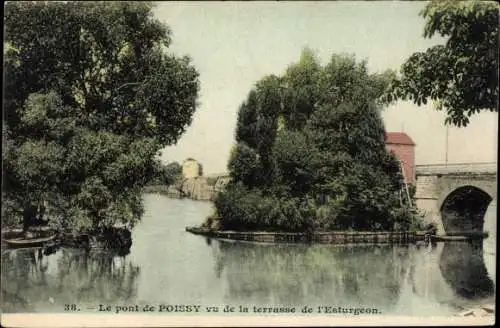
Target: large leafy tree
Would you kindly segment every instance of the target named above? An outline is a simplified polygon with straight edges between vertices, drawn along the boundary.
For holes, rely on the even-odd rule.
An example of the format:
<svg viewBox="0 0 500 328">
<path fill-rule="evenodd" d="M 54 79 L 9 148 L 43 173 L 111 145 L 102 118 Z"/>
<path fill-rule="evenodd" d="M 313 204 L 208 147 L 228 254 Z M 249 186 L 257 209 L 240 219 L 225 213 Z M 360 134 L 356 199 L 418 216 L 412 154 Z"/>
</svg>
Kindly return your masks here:
<svg viewBox="0 0 500 328">
<path fill-rule="evenodd" d="M 41 203 L 47 204 L 47 212 L 62 219 L 59 222 L 63 227 L 96 231 L 120 223 L 132 227 L 142 214 L 140 190 L 155 174 L 157 163 L 156 156 L 161 148 L 176 142 L 193 118 L 199 86 L 198 75 L 187 57 L 179 58 L 165 52 L 171 41 L 169 28 L 153 18 L 151 3 L 122 2 L 12 2 L 5 6 L 5 54 L 4 143 L 8 150 L 2 154 L 4 161 L 2 198 L 10 205 L 2 217 L 14 218 L 22 213 L 26 227 L 33 216 L 40 213 Z"/>
<path fill-rule="evenodd" d="M 432 47 L 423 52 L 414 53 L 403 65 L 401 69 L 401 76 L 395 80 L 390 98 L 410 99 L 418 105 L 424 104 L 429 100 L 434 101 L 438 110 L 446 109 L 447 115 L 445 123 L 460 126 L 466 126 L 469 122 L 469 116 L 482 111 L 498 111 L 498 32 L 499 8 L 497 2 L 483 1 L 448 1 L 431 1 L 420 14 L 427 20 L 424 31 L 424 37 L 429 38 L 437 34 L 447 39 L 445 44 Z"/>
<path fill-rule="evenodd" d="M 369 74 L 365 61 L 357 62 L 353 56 L 333 55 L 327 65 L 322 66 L 310 50 L 305 49 L 297 63 L 290 65 L 282 76 L 266 77 L 257 83 L 240 109 L 236 132 L 236 144 L 229 162 L 229 169 L 232 180 L 226 191 L 219 195 L 215 202 L 222 229 L 254 229 L 300 231 L 343 229 L 365 230 L 407 228 L 409 213 L 398 197 L 403 183 L 397 160 L 385 150 L 385 130 L 380 113 L 385 103 L 382 96 L 386 93 L 390 82 L 394 77 L 394 72 L 389 71 L 378 74 Z"/>
<path fill-rule="evenodd" d="M 395 221 L 405 219 L 391 212 L 399 207 L 398 190 L 403 186 L 396 159 L 387 153 L 385 146 L 385 129 L 380 113 L 383 107 L 381 99 L 389 84 L 391 71 L 380 74 L 369 74 L 365 62 L 357 62 L 354 57 L 334 55 L 324 69 L 321 78 L 322 88 L 331 92 L 323 92 L 324 98 L 319 101 L 317 108 L 312 114 L 305 127 L 305 132 L 312 146 L 317 150 L 312 160 L 313 184 L 312 190 L 318 201 L 318 206 L 324 210 L 319 216 L 320 225 L 333 229 L 342 229 L 351 228 L 359 230 L 381 229 L 388 230 L 393 228 Z"/>
</svg>

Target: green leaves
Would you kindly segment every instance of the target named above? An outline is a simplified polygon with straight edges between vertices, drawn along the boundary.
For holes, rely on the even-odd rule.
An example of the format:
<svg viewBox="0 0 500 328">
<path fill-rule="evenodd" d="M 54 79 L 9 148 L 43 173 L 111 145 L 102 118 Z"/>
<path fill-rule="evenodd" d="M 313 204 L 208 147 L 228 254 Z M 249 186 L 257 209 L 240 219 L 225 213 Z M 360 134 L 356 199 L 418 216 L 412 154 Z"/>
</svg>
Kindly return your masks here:
<svg viewBox="0 0 500 328">
<path fill-rule="evenodd" d="M 312 165 L 316 150 L 307 138 L 305 134 L 299 131 L 281 131 L 278 135 L 273 150 L 273 154 L 280 172 L 280 181 L 276 182 L 286 185 L 290 188 L 290 193 L 295 196 L 300 196 L 307 192 L 311 186 L 313 175 Z"/>
<path fill-rule="evenodd" d="M 12 151 L 12 156 L 7 158 L 11 160 L 16 164 L 9 173 L 12 184 L 11 186 L 16 186 L 19 188 L 18 192 L 31 200 L 36 200 L 52 189 L 54 184 L 58 181 L 63 169 L 61 166 L 64 158 L 64 148 L 52 141 L 48 142 L 42 140 L 38 141 L 33 141 L 29 140 L 21 144 L 19 147 Z"/>
<path fill-rule="evenodd" d="M 236 181 L 240 181 L 247 186 L 258 185 L 258 172 L 260 168 L 260 162 L 259 157 L 256 151 L 252 148 L 248 146 L 244 143 L 238 143 L 232 152 L 229 160 L 228 167 L 232 179 Z"/>
<path fill-rule="evenodd" d="M 158 160 L 153 167 L 155 167 L 152 180 L 147 184 L 154 185 L 175 185 L 181 182 L 183 178 L 182 173 L 182 166 L 177 162 L 172 162 L 166 165 L 165 165 Z"/>
<path fill-rule="evenodd" d="M 406 222 L 407 211 L 397 211 L 401 206 L 397 193 L 403 184 L 396 159 L 386 152 L 384 126 L 380 114 L 382 107 L 393 99 L 382 98 L 395 75 L 391 70 L 378 74 L 369 74 L 365 62 L 357 62 L 353 56 L 333 55 L 325 66 L 320 65 L 311 51 L 306 49 L 297 63 L 290 66 L 282 76 L 267 77 L 259 81 L 239 110 L 236 134 L 237 145 L 234 149 L 228 166 L 232 180 L 226 191 L 220 194 L 215 202 L 222 229 L 301 231 L 341 229 L 374 230 L 395 228 L 394 222 Z"/>
<path fill-rule="evenodd" d="M 259 117 L 256 91 L 252 90 L 249 94 L 246 102 L 241 105 L 238 112 L 238 116 L 235 136 L 236 142 L 243 142 L 253 148 L 257 148 L 258 140 L 257 124 Z"/>
<path fill-rule="evenodd" d="M 60 95 L 65 105 L 78 108 L 78 120 L 94 130 L 106 129 L 117 133 L 140 137 L 158 137 L 163 146 L 175 143 L 190 122 L 196 106 L 196 98 L 199 87 L 198 74 L 187 58 L 179 58 L 163 53 L 162 47 L 170 43 L 169 29 L 153 18 L 150 4 L 131 2 L 105 3 L 81 2 L 64 3 L 9 3 L 6 7 L 6 41 L 15 51 L 7 52 L 7 98 L 11 98 L 7 103 L 8 121 L 15 120 L 16 106 L 23 102 L 30 93 L 53 91 Z"/>
<path fill-rule="evenodd" d="M 50 208 L 63 221 L 66 228 L 96 229 L 121 222 L 132 225 L 139 219 L 142 212 L 140 190 L 155 174 L 155 156 L 162 147 L 176 143 L 191 121 L 195 110 L 199 86 L 198 73 L 187 57 L 179 58 L 164 52 L 171 41 L 169 28 L 154 18 L 150 2 L 11 2 L 6 5 L 5 26 L 5 42 L 8 49 L 5 53 L 5 127 L 8 134 L 4 143 L 7 151 L 2 153 L 5 164 L 4 177 L 6 181 L 5 196 L 16 201 L 19 208 L 26 206 L 21 202 L 28 197 L 31 202 L 48 201 Z"/>
<path fill-rule="evenodd" d="M 283 108 L 288 128 L 291 129 L 301 129 L 310 115 L 314 110 L 316 104 L 321 97 L 320 76 L 322 69 L 320 64 L 313 51 L 307 48 L 302 51 L 301 57 L 298 62 L 293 64 L 288 67 L 283 77 Z"/>
<path fill-rule="evenodd" d="M 139 86 L 136 96 L 137 110 L 134 114 L 134 124 L 124 124 L 124 129 L 134 135 L 152 137 L 157 138 L 163 145 L 167 145 L 176 143 L 179 137 L 185 132 L 185 128 L 191 123 L 193 115 L 197 105 L 196 100 L 199 89 L 198 74 L 196 70 L 190 66 L 190 60 L 186 57 L 179 60 L 172 56 L 165 56 L 162 63 L 158 65 L 155 72 L 150 75 L 144 83 Z"/>
<path fill-rule="evenodd" d="M 430 38 L 436 33 L 448 38 L 445 46 L 440 45 L 429 48 L 426 52 L 413 54 L 401 67 L 401 76 L 397 78 L 390 92 L 392 97 L 402 99 L 409 99 L 418 105 L 425 104 L 428 99 L 438 102 L 438 110 L 446 109 L 447 115 L 444 123 L 459 126 L 466 126 L 469 122 L 469 117 L 482 111 L 498 111 L 498 27 L 499 11 L 497 3 L 484 1 L 480 2 L 431 1 L 423 11 L 422 15 L 426 20 L 424 32 L 424 37 Z"/>
<path fill-rule="evenodd" d="M 250 231 L 254 230 L 299 232 L 306 230 L 313 222 L 304 214 L 308 214 L 307 204 L 296 198 L 279 198 L 273 195 L 269 196 L 264 195 L 257 189 L 248 189 L 239 183 L 228 185 L 228 192 L 223 193 L 215 200 L 215 204 L 218 214 L 221 218 L 221 228 L 228 230 Z"/>
</svg>

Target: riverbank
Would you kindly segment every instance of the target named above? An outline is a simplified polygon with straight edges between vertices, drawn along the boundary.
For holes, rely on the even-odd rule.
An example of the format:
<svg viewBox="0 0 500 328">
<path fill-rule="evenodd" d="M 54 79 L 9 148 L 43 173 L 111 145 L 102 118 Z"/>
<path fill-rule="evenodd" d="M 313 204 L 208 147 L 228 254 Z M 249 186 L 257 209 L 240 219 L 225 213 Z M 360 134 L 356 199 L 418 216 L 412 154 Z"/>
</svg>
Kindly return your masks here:
<svg viewBox="0 0 500 328">
<path fill-rule="evenodd" d="M 183 195 L 181 191 L 177 188 L 173 186 L 165 185 L 148 185 L 150 186 L 145 186 L 143 189 L 143 193 L 148 194 L 146 193 L 153 194 L 157 194 L 171 198 L 178 199 L 183 198 Z"/>
</svg>

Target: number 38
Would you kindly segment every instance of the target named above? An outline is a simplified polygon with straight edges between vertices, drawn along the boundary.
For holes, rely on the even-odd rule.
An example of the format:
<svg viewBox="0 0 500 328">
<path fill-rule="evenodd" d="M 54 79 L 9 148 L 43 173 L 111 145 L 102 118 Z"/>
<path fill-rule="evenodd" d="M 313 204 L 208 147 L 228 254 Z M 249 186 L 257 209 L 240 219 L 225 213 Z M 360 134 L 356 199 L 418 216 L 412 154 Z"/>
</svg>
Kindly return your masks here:
<svg viewBox="0 0 500 328">
<path fill-rule="evenodd" d="M 77 311 L 77 307 L 76 304 L 65 304 L 64 307 L 64 311 Z"/>
</svg>

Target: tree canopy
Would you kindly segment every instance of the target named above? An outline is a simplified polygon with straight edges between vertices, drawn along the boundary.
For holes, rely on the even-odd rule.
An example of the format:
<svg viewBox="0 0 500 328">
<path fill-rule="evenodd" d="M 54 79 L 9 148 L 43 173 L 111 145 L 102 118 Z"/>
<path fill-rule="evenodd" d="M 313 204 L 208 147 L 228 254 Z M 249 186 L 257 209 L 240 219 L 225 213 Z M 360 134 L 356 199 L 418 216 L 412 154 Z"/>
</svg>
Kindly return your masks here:
<svg viewBox="0 0 500 328">
<path fill-rule="evenodd" d="M 389 98 L 408 99 L 419 105 L 426 104 L 428 100 L 433 100 L 438 110 L 446 110 L 447 114 L 445 123 L 459 126 L 466 126 L 469 122 L 469 116 L 484 111 L 498 112 L 498 32 L 499 8 L 497 2 L 483 1 L 431 1 L 421 13 L 426 21 L 423 37 L 430 38 L 437 34 L 446 38 L 446 44 L 432 47 L 423 52 L 418 52 L 411 55 L 403 65 L 401 69 L 399 78 L 395 80 Z"/>
<path fill-rule="evenodd" d="M 385 131 L 380 112 L 385 104 L 383 97 L 395 73 L 389 71 L 379 74 L 369 74 L 364 61 L 358 63 L 352 55 L 333 55 L 325 66 L 321 65 L 311 50 L 305 49 L 297 63 L 291 64 L 282 76 L 268 76 L 257 82 L 240 108 L 235 136 L 237 143 L 232 152 L 228 166 L 231 178 L 226 190 L 214 200 L 222 229 L 300 231 L 343 229 L 372 230 L 408 228 L 410 221 L 410 216 L 407 206 L 401 203 L 398 193 L 403 185 L 398 162 L 385 148 Z"/>
<path fill-rule="evenodd" d="M 3 145 L 8 149 L 2 153 L 4 162 L 2 198 L 9 204 L 2 215 L 13 222 L 30 207 L 46 203 L 49 216 L 60 218 L 58 222 L 66 228 L 94 230 L 120 223 L 132 227 L 142 214 L 140 190 L 155 175 L 156 157 L 161 148 L 175 143 L 191 122 L 194 111 L 199 87 L 198 74 L 187 57 L 177 57 L 165 52 L 171 41 L 169 28 L 152 16 L 152 4 L 144 2 L 8 2 L 5 7 L 5 81 Z"/>
<path fill-rule="evenodd" d="M 149 183 L 152 185 L 174 185 L 182 180 L 182 166 L 177 162 L 172 162 L 166 165 L 160 162 L 158 162 L 156 166 L 156 172 L 153 178 Z"/>
</svg>

